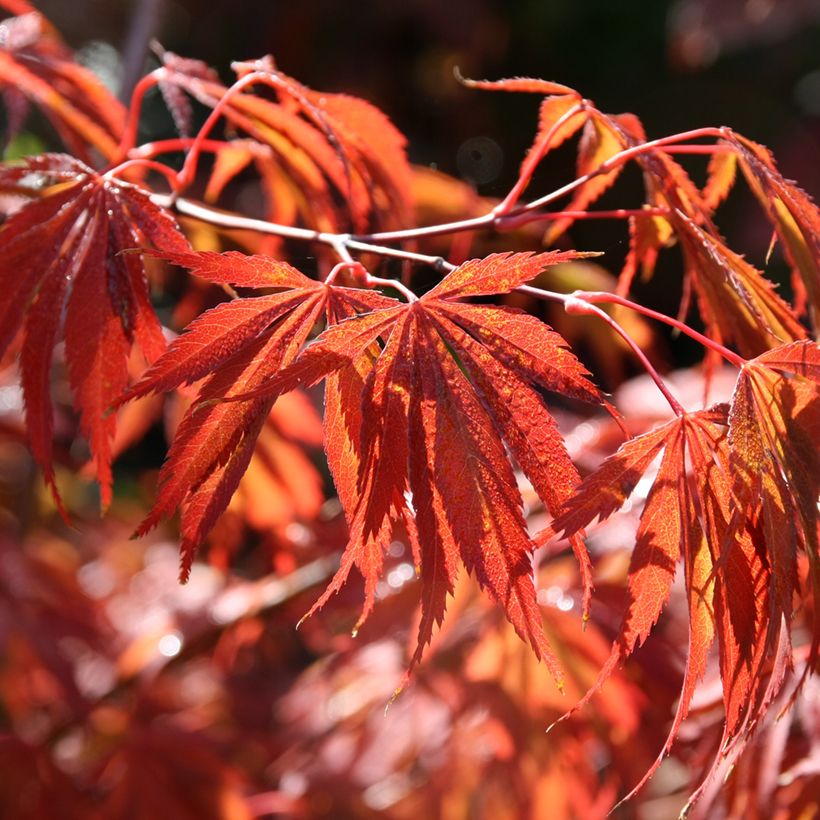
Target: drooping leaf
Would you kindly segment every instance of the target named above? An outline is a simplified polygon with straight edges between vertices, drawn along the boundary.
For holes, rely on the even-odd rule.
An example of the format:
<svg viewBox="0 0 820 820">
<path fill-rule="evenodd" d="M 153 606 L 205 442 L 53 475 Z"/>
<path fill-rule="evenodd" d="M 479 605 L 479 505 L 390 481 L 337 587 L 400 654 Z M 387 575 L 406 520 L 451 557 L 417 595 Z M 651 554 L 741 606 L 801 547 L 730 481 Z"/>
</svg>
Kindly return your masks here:
<svg viewBox="0 0 820 820">
<path fill-rule="evenodd" d="M 728 527 L 728 519 L 724 517 L 729 501 L 728 485 L 719 483 L 722 475 L 717 459 L 726 458 L 725 409 L 718 408 L 680 416 L 654 431 L 627 442 L 594 473 L 587 477 L 550 527 L 553 532 L 571 534 L 588 525 L 596 517 L 604 519 L 625 502 L 660 450 L 664 452 L 642 511 L 631 561 L 625 615 L 609 656 L 594 685 L 568 715 L 582 707 L 637 646 L 645 641 L 658 619 L 669 596 L 679 560 L 683 560 L 689 612 L 689 643 L 686 669 L 677 710 L 666 741 L 657 759 L 628 796 L 627 800 L 651 778 L 672 745 L 685 718 L 697 684 L 704 672 L 715 634 L 713 604 L 715 574 Z M 724 675 L 724 684 L 730 687 L 732 678 Z M 686 465 L 691 464 L 691 476 Z"/>
<path fill-rule="evenodd" d="M 740 166 L 747 181 L 774 227 L 794 274 L 795 290 L 804 289 L 812 306 L 812 321 L 816 330 L 820 308 L 820 211 L 812 199 L 795 184 L 784 179 L 778 170 L 769 151 L 761 146 L 738 135 L 733 135 L 732 144 L 737 154 Z"/>
<path fill-rule="evenodd" d="M 681 238 L 688 269 L 701 303 L 701 311 L 713 338 L 735 344 L 743 356 L 754 356 L 773 346 L 805 338 L 805 331 L 786 302 L 778 296 L 772 283 L 763 277 L 761 273 L 717 238 L 703 230 L 684 216 L 675 220 L 678 234 Z"/>
<path fill-rule="evenodd" d="M 731 150 L 716 151 L 711 157 L 707 169 L 707 181 L 702 192 L 705 203 L 713 210 L 727 197 L 736 180 L 737 160 L 737 155 Z"/>
<path fill-rule="evenodd" d="M 807 341 L 783 346 L 763 354 L 743 367 L 736 386 L 729 421 L 729 441 L 733 496 L 737 505 L 735 515 L 740 524 L 758 527 L 758 541 L 769 569 L 767 576 L 771 623 L 776 624 L 781 618 L 787 630 L 791 622 L 795 596 L 800 594 L 797 576 L 797 559 L 800 552 L 807 555 L 813 590 L 817 590 L 819 580 L 817 528 L 818 523 L 817 502 L 820 486 L 818 478 L 820 465 L 814 440 L 820 403 L 817 377 L 818 345 Z M 817 653 L 817 639 L 814 635 L 811 654 Z"/>
<path fill-rule="evenodd" d="M 300 214 L 311 226 L 321 230 L 368 230 L 404 224 L 411 214 L 411 171 L 405 155 L 405 139 L 380 110 L 363 100 L 345 95 L 315 92 L 268 64 L 269 83 L 281 97 L 278 102 L 250 92 L 232 95 L 223 112 L 229 121 L 272 152 L 261 167 L 267 188 L 275 188 L 288 202 L 288 212 Z M 167 82 L 181 89 L 209 107 L 214 107 L 227 91 L 220 83 L 176 63 L 168 71 Z"/>
<path fill-rule="evenodd" d="M 0 180 L 20 180 L 45 186 L 41 196 L 15 213 L 0 229 L 0 276 L 8 298 L 0 312 L 0 350 L 6 349 L 22 326 L 21 372 L 32 450 L 56 496 L 51 456 L 52 409 L 49 391 L 50 365 L 55 344 L 63 337 L 70 384 L 80 413 L 81 429 L 89 440 L 104 507 L 111 501 L 110 443 L 116 420 L 106 412 L 127 383 L 126 359 L 134 341 L 149 360 L 156 358 L 165 346 L 160 326 L 151 306 L 145 267 L 139 256 L 120 252 L 148 246 L 182 253 L 188 246 L 171 216 L 152 203 L 144 190 L 98 175 L 79 161 L 63 155 L 45 155 L 19 165 L 10 165 L 0 171 Z"/>
<path fill-rule="evenodd" d="M 91 158 L 89 149 L 93 149 L 108 160 L 116 154 L 119 137 L 124 127 L 125 113 L 122 105 L 105 87 L 94 74 L 74 61 L 71 54 L 52 27 L 37 11 L 25 11 L 27 4 L 11 9 L 19 15 L 3 22 L 3 38 L 0 44 L 0 88 L 8 109 L 17 113 L 8 126 L 0 144 L 4 147 L 23 123 L 30 103 L 36 104 L 51 122 L 65 144 L 77 156 L 87 161 Z"/>
<path fill-rule="evenodd" d="M 801 589 L 797 567 L 799 555 L 806 554 L 813 593 L 819 588 L 817 537 L 820 463 L 813 438 L 820 418 L 818 387 L 820 349 L 814 342 L 800 341 L 768 350 L 742 367 L 730 407 L 684 415 L 654 431 L 629 442 L 583 482 L 553 523 L 549 533 L 571 534 L 621 507 L 661 448 L 663 456 L 642 513 L 630 567 L 627 609 L 624 622 L 596 686 L 580 701 L 578 709 L 652 628 L 671 589 L 676 559 L 682 556 L 689 609 L 690 637 L 682 693 L 670 733 L 660 756 L 629 797 L 649 779 L 674 741 L 699 679 L 704 673 L 710 647 L 717 638 L 726 718 L 723 737 L 709 778 L 723 761 L 737 756 L 778 692 L 791 657 L 790 626 Z M 809 651 L 815 658 L 819 645 L 815 635 Z"/>
<path fill-rule="evenodd" d="M 476 80 L 465 78 L 459 79 L 465 86 L 482 90 L 494 90 L 516 92 L 534 93 L 547 96 L 552 95 L 571 95 L 577 98 L 582 97 L 579 93 L 570 87 L 554 82 L 538 79 L 522 77 L 511 78 L 492 81 L 488 80 Z"/>
</svg>

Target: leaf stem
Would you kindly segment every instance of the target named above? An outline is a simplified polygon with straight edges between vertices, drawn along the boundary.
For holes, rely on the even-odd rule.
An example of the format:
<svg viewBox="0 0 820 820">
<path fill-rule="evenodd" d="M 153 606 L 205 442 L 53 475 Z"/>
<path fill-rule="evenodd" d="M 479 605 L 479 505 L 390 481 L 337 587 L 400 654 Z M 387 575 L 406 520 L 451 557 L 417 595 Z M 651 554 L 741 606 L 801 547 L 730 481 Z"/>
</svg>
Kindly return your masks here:
<svg viewBox="0 0 820 820">
<path fill-rule="evenodd" d="M 594 219 L 626 219 L 632 217 L 669 216 L 671 209 L 663 207 L 644 207 L 646 208 L 626 209 L 594 210 L 590 211 L 574 210 L 535 213 L 531 212 L 515 213 L 499 217 L 496 223 L 496 227 L 501 230 L 511 230 L 536 221 L 550 221 L 568 218 L 573 220 Z"/>
<path fill-rule="evenodd" d="M 182 169 L 179 173 L 179 187 L 184 190 L 194 179 L 200 155 L 203 149 L 203 144 L 218 120 L 222 117 L 223 112 L 232 98 L 251 85 L 265 81 L 265 75 L 258 71 L 252 71 L 240 78 L 229 88 L 225 92 L 213 108 L 192 142 Z"/>
<path fill-rule="evenodd" d="M 570 295 L 588 304 L 599 303 L 607 303 L 621 305 L 648 317 L 664 323 L 678 330 L 701 344 L 705 347 L 716 352 L 737 368 L 741 369 L 747 361 L 721 344 L 698 332 L 679 320 L 638 304 L 616 294 L 598 291 L 592 292 L 578 290 Z"/>
<path fill-rule="evenodd" d="M 547 152 L 551 142 L 562 126 L 575 116 L 581 113 L 585 108 L 586 100 L 581 100 L 578 104 L 572 107 L 553 124 L 536 146 L 529 152 L 522 165 L 518 180 L 502 202 L 494 210 L 494 215 L 503 216 L 509 214 L 513 209 L 528 186 L 537 167 Z"/>
<path fill-rule="evenodd" d="M 133 158 L 125 161 L 107 171 L 104 175 L 107 178 L 117 177 L 125 170 L 132 167 L 140 167 L 156 171 L 165 177 L 173 191 L 177 190 L 178 182 L 178 178 L 176 172 L 171 168 L 161 163 L 149 159 Z"/>
<path fill-rule="evenodd" d="M 131 101 L 128 111 L 128 119 L 112 165 L 116 165 L 122 162 L 128 155 L 130 151 L 135 146 L 138 133 L 140 116 L 144 97 L 148 90 L 156 85 L 165 78 L 167 71 L 163 68 L 158 68 L 140 79 L 134 87 L 131 97 Z"/>
<path fill-rule="evenodd" d="M 658 388 L 670 406 L 675 415 L 680 416 L 686 415 L 683 407 L 671 393 L 662 378 L 641 348 L 622 326 L 604 311 L 590 302 L 578 297 L 574 294 L 564 294 L 544 290 L 526 285 L 517 287 L 518 292 L 526 293 L 538 298 L 561 303 L 568 314 L 596 316 L 612 328 L 626 343 L 630 347 L 642 366 Z"/>
<path fill-rule="evenodd" d="M 522 207 L 527 211 L 537 210 L 566 195 L 585 184 L 592 179 L 607 173 L 631 159 L 644 153 L 685 140 L 703 138 L 725 138 L 730 132 L 727 128 L 704 127 L 641 143 L 625 149 L 613 155 L 594 170 L 577 178 L 566 185 L 544 196 L 534 200 Z"/>
<path fill-rule="evenodd" d="M 365 285 L 369 287 L 385 286 L 393 288 L 404 296 L 409 303 L 418 301 L 418 297 L 399 280 L 375 277 L 360 263 L 354 260 L 351 255 L 344 236 L 339 236 L 329 243 L 343 261 L 332 269 L 326 280 L 327 283 L 331 283 L 343 268 L 355 268 L 363 274 Z"/>
<path fill-rule="evenodd" d="M 722 153 L 731 152 L 734 150 L 732 146 L 718 143 L 714 145 L 668 145 L 663 147 L 664 153 L 675 154 L 704 154 L 709 155 L 717 153 Z"/>
<path fill-rule="evenodd" d="M 152 158 L 165 153 L 182 152 L 190 149 L 194 141 L 192 137 L 180 137 L 146 143 L 129 151 L 128 157 L 134 159 Z M 200 142 L 200 150 L 212 153 L 216 153 L 230 145 L 229 141 L 205 139 Z"/>
</svg>

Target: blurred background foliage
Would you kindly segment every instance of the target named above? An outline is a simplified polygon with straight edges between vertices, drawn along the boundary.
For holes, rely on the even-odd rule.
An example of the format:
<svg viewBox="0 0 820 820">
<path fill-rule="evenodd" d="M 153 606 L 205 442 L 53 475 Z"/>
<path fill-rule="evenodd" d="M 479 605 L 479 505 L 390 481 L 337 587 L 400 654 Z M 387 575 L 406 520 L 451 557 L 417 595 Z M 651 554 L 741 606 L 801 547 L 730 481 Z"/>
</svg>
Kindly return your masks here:
<svg viewBox="0 0 820 820">
<path fill-rule="evenodd" d="M 101 522 L 67 399 L 58 408 L 56 439 L 61 485 L 76 516 L 70 528 L 56 514 L 27 454 L 13 367 L 4 361 L 0 397 L 0 815 L 4 818 L 229 818 L 272 817 L 599 818 L 639 779 L 661 747 L 679 688 L 685 639 L 685 603 L 680 589 L 654 637 L 581 715 L 545 735 L 544 730 L 593 683 L 616 627 L 640 491 L 629 511 L 592 533 L 597 592 L 591 624 L 580 630 L 576 565 L 562 553 L 541 555 L 540 598 L 549 635 L 569 673 L 564 698 L 497 613 L 464 578 L 427 659 L 385 717 L 384 710 L 406 669 L 417 594 L 408 546 L 398 539 L 391 548 L 379 609 L 355 641 L 348 636 L 362 598 L 354 583 L 297 633 L 293 628 L 329 576 L 346 536 L 319 451 L 321 422 L 304 396 L 277 406 L 248 477 L 210 541 L 210 565 L 198 563 L 186 588 L 176 583 L 177 550 L 172 526 L 138 542 L 128 538 L 150 500 L 167 426 L 173 426 L 183 397 L 140 405 L 123 424 L 115 504 Z M 120 91 L 155 63 L 144 55 L 151 36 L 172 52 L 205 60 L 228 79 L 230 61 L 272 53 L 282 69 L 311 87 L 360 95 L 381 106 L 408 137 L 411 160 L 462 178 L 486 198 L 506 194 L 535 128 L 537 98 L 468 91 L 455 82 L 453 69 L 471 77 L 537 76 L 572 85 L 608 111 L 634 111 L 654 137 L 705 125 L 728 125 L 773 149 L 784 173 L 815 195 L 820 189 L 820 2 L 810 0 L 682 0 L 636 3 L 558 0 L 344 3 L 324 1 L 52 0 L 38 4 L 83 60 Z M 813 817 L 820 784 L 820 717 L 816 687 L 809 687 L 787 721 L 765 728 L 722 794 L 702 809 L 707 817 Z M 615 816 L 649 818 L 674 817 L 721 739 L 719 681 L 707 679 L 681 742 L 644 793 Z M 619 270 L 627 244 L 624 224 L 576 223 L 567 242 L 580 249 L 604 250 L 603 266 L 566 272 L 568 288 L 606 281 Z M 585 339 L 636 432 L 656 422 L 651 390 L 641 379 L 621 384 L 629 372 L 604 342 Z M 571 453 L 584 471 L 593 468 L 620 440 L 611 423 L 559 410 Z M 752 203 L 741 197 L 725 206 L 723 226 L 731 242 L 762 266 L 770 238 Z M 685 369 L 691 350 L 665 347 L 678 392 L 699 401 L 701 374 Z M 179 289 L 165 287 L 179 325 L 213 302 L 213 293 Z M 672 259 L 650 285 L 652 303 L 673 313 L 680 297 Z M 572 153 L 558 151 L 535 181 L 545 191 L 573 177 Z M 172 120 L 156 94 L 145 108 L 144 138 L 172 133 Z M 612 201 L 625 208 L 638 203 L 638 180 L 626 174 Z M 30 151 L 52 146 L 34 121 L 13 149 Z M 535 530 L 544 522 L 533 494 L 528 511 Z"/>
</svg>

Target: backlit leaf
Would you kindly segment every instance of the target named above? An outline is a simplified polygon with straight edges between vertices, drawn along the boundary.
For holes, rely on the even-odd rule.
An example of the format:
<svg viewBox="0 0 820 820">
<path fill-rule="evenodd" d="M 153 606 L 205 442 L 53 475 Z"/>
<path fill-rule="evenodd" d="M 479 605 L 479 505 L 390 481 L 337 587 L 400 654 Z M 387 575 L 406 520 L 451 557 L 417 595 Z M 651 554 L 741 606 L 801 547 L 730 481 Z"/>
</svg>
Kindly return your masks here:
<svg viewBox="0 0 820 820">
<path fill-rule="evenodd" d="M 79 410 L 82 431 L 89 440 L 104 508 L 111 500 L 110 444 L 116 421 L 107 411 L 127 384 L 127 357 L 134 341 L 149 360 L 158 357 L 165 345 L 159 323 L 151 307 L 145 268 L 139 256 L 120 252 L 149 245 L 166 250 L 184 251 L 188 246 L 171 216 L 153 204 L 143 190 L 96 174 L 79 161 L 60 154 L 47 156 L 1 170 L 0 178 L 33 178 L 46 187 L 41 197 L 20 209 L 0 228 L 0 274 L 8 299 L 0 313 L 0 349 L 5 350 L 21 326 L 23 330 L 21 372 L 32 450 L 56 496 L 51 456 L 52 407 L 49 392 L 50 363 L 56 342 L 64 338 L 70 383 Z"/>
</svg>

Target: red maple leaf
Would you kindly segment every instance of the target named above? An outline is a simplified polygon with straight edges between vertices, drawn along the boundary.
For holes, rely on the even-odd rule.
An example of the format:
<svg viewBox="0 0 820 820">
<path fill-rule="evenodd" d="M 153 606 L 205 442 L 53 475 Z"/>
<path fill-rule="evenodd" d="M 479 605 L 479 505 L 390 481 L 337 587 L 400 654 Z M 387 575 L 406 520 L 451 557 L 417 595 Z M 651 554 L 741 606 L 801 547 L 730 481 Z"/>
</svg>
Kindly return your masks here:
<svg viewBox="0 0 820 820">
<path fill-rule="evenodd" d="M 69 380 L 80 414 L 81 428 L 89 441 L 100 485 L 103 508 L 111 501 L 111 441 L 117 420 L 106 412 L 127 384 L 127 354 L 135 341 L 149 360 L 156 358 L 166 347 L 160 326 L 151 306 L 145 268 L 141 257 L 121 251 L 148 246 L 183 249 L 188 246 L 171 216 L 152 203 L 148 195 L 137 187 L 97 174 L 78 160 L 65 155 L 49 154 L 1 169 L 0 185 L 19 183 L 43 188 L 41 194 L 7 220 L 0 231 L 0 277 L 5 296 L 0 315 L 0 351 L 5 351 L 22 329 L 20 368 L 31 447 L 49 485 L 58 499 L 51 459 L 52 413 L 49 385 L 52 356 L 57 340 L 64 339 Z"/>
<path fill-rule="evenodd" d="M 554 521 L 547 534 L 574 535 L 597 518 L 604 519 L 622 506 L 660 452 L 664 453 L 642 513 L 630 566 L 627 605 L 621 628 L 596 684 L 571 712 L 583 706 L 617 666 L 649 635 L 670 593 L 678 561 L 683 560 L 689 608 L 690 635 L 686 670 L 677 712 L 661 754 L 630 796 L 650 778 L 671 746 L 686 715 L 699 677 L 703 675 L 710 647 L 717 637 L 726 716 L 723 742 L 712 772 L 732 745 L 735 754 L 778 691 L 791 656 L 790 627 L 796 597 L 801 595 L 797 569 L 798 552 L 807 554 L 814 597 L 820 590 L 817 532 L 820 467 L 814 444 L 820 420 L 820 347 L 807 340 L 777 347 L 742 366 L 731 405 L 684 415 L 651 432 L 627 442 L 582 483 Z M 811 657 L 816 658 L 818 630 L 815 625 Z"/>
<path fill-rule="evenodd" d="M 52 26 L 27 3 L 10 3 L 6 0 L 5 7 L 18 15 L 2 22 L 3 35 L 0 47 L 0 94 L 8 112 L 5 134 L 0 144 L 4 146 L 19 130 L 27 116 L 31 103 L 36 104 L 52 124 L 67 148 L 83 160 L 89 160 L 89 147 L 95 148 L 106 159 L 114 156 L 125 121 L 125 109 L 92 72 L 75 62 L 70 52 Z"/>
<path fill-rule="evenodd" d="M 329 286 L 308 278 L 287 263 L 260 256 L 246 256 L 237 252 L 162 253 L 163 257 L 212 282 L 247 288 L 274 289 L 278 292 L 226 302 L 200 315 L 136 383 L 118 398 L 117 404 L 152 392 L 165 391 L 206 378 L 198 393 L 198 401 L 187 411 L 178 428 L 159 478 L 158 500 L 137 532 L 144 533 L 182 505 L 182 578 L 187 578 L 194 552 L 227 505 L 249 463 L 258 436 L 276 396 L 262 396 L 243 403 L 219 401 L 254 391 L 295 359 L 317 322 L 325 315 L 346 315 L 394 303 L 376 293 Z M 348 360 L 339 356 L 340 366 Z"/>
<path fill-rule="evenodd" d="M 500 254 L 464 263 L 419 300 L 406 304 L 398 303 L 331 326 L 289 366 L 256 390 L 231 399 L 250 402 L 273 397 L 300 384 L 311 384 L 338 370 L 353 384 L 334 382 L 334 394 L 359 391 L 361 428 L 331 439 L 333 449 L 352 454 L 355 471 L 338 459 L 334 474 L 352 532 L 337 574 L 310 612 L 320 607 L 341 587 L 354 565 L 365 578 L 366 598 L 360 625 L 375 604 L 375 589 L 395 521 L 414 519 L 419 536 L 423 611 L 415 662 L 444 613 L 447 595 L 451 593 L 460 562 L 504 608 L 511 623 L 560 680 L 562 675 L 543 634 L 532 574 L 533 545 L 523 515 L 521 498 L 504 442 L 549 508 L 554 511 L 570 494 L 579 479 L 539 390 L 545 389 L 597 404 L 602 397 L 561 337 L 538 319 L 510 308 L 467 304 L 460 299 L 508 291 L 533 278 L 549 265 L 578 256 L 575 252 L 539 254 Z M 588 577 L 588 559 L 580 539 L 572 542 Z"/>
</svg>

